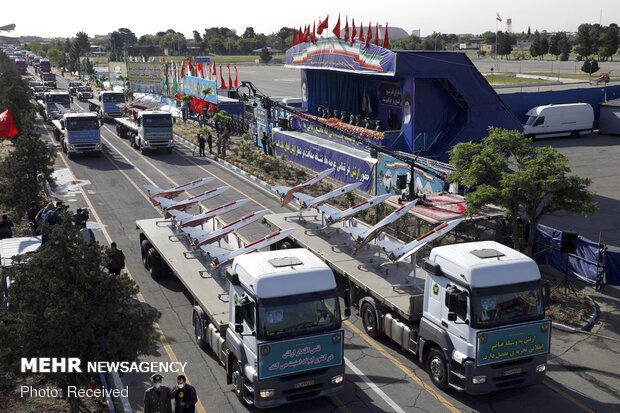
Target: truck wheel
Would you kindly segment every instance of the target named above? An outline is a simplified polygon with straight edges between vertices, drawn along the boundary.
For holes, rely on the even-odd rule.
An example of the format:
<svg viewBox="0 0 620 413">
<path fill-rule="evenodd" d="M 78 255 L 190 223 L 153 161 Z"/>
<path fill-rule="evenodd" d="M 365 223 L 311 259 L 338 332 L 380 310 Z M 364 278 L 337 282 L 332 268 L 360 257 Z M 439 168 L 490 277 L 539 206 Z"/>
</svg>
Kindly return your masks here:
<svg viewBox="0 0 620 413">
<path fill-rule="evenodd" d="M 153 279 L 157 279 L 162 278 L 163 273 L 161 264 L 162 260 L 158 253 L 156 252 L 154 248 L 150 248 L 148 252 L 147 258 L 149 262 L 150 266 L 150 274 Z"/>
<path fill-rule="evenodd" d="M 446 360 L 441 350 L 435 347 L 430 349 L 426 364 L 428 373 L 431 380 L 436 387 L 442 390 L 448 389 L 448 368 Z"/>
<path fill-rule="evenodd" d="M 168 147 L 170 148 L 166 148 L 166 153 L 172 153 L 173 151 L 173 147 Z"/>
<path fill-rule="evenodd" d="M 241 403 L 245 405 L 244 395 L 244 391 L 243 376 L 238 361 L 234 360 L 233 370 L 231 376 L 233 386 L 233 390 L 235 394 Z"/>
<path fill-rule="evenodd" d="M 570 137 L 572 138 L 576 138 L 580 136 L 580 135 L 579 131 L 575 130 L 574 130 L 572 131 L 571 132 Z"/>
<path fill-rule="evenodd" d="M 202 320 L 198 312 L 194 312 L 193 321 L 195 333 L 196 342 L 200 348 L 204 348 L 203 349 L 207 347 L 207 343 L 206 338 L 203 333 L 204 329 L 202 324 Z"/>
<path fill-rule="evenodd" d="M 147 264 L 147 257 L 148 251 L 151 246 L 148 240 L 144 239 L 145 240 L 142 240 L 140 245 L 141 249 L 141 255 L 143 264 L 148 271 Z"/>
<path fill-rule="evenodd" d="M 145 155 L 147 152 L 147 148 L 141 144 L 140 143 L 139 147 L 141 154 Z"/>
<path fill-rule="evenodd" d="M 364 328 L 366 332 L 369 336 L 373 338 L 377 338 L 381 336 L 378 326 L 378 318 L 376 310 L 370 303 L 364 302 L 361 309 L 361 315 Z"/>
</svg>

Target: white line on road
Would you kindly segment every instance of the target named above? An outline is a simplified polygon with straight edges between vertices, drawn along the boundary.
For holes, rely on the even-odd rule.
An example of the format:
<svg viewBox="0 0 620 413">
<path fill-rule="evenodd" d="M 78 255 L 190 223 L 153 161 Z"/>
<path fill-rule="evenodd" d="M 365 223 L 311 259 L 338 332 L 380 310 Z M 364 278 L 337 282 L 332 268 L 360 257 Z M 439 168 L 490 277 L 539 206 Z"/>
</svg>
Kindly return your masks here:
<svg viewBox="0 0 620 413">
<path fill-rule="evenodd" d="M 407 413 L 399 406 L 386 394 L 373 382 L 360 370 L 351 362 L 344 356 L 345 364 L 356 374 L 375 392 L 397 413 Z"/>
<path fill-rule="evenodd" d="M 101 139 L 107 143 L 105 144 L 115 150 L 118 154 L 122 156 L 126 161 L 128 163 L 146 179 L 151 185 L 156 186 L 155 182 L 151 180 L 148 176 L 133 163 L 119 150 L 113 145 L 112 145 L 110 141 L 102 136 L 101 135 Z M 111 130 L 106 127 L 106 129 L 113 133 Z"/>
</svg>

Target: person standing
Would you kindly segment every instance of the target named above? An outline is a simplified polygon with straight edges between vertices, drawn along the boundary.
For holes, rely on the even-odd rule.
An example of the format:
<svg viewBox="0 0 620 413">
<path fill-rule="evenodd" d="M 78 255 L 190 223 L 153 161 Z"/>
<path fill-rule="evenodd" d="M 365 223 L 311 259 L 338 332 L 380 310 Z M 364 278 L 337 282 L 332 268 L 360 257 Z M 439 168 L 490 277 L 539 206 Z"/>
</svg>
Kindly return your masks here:
<svg viewBox="0 0 620 413">
<path fill-rule="evenodd" d="M 206 141 L 203 135 L 198 133 L 197 138 L 199 149 L 199 156 L 205 157 L 205 145 Z"/>
<path fill-rule="evenodd" d="M 125 267 L 125 258 L 124 254 L 121 250 L 117 248 L 116 242 L 111 242 L 111 248 L 108 254 L 110 259 L 110 262 L 108 266 L 108 275 L 119 275 L 121 270 Z"/>
<path fill-rule="evenodd" d="M 207 134 L 207 140 L 206 140 L 209 150 L 210 154 L 213 154 L 212 144 L 213 142 L 212 135 L 210 131 L 208 131 Z"/>
<path fill-rule="evenodd" d="M 172 413 L 172 409 L 170 389 L 166 386 L 162 386 L 162 376 L 159 374 L 152 374 L 151 379 L 153 385 L 146 390 L 144 396 L 144 413 Z"/>
<path fill-rule="evenodd" d="M 95 241 L 95 237 L 93 231 L 89 228 L 87 228 L 87 226 L 86 222 L 82 222 L 80 226 L 81 226 L 80 232 L 82 237 L 84 241 L 88 246 L 92 245 Z"/>
<path fill-rule="evenodd" d="M 0 226 L 2 226 L 7 229 L 6 230 L 8 234 L 9 235 L 4 238 L 11 238 L 13 234 L 12 231 L 14 225 L 10 219 L 9 220 L 8 215 L 4 214 L 6 215 L 2 215 L 2 219 L 0 222 Z"/>
<path fill-rule="evenodd" d="M 170 394 L 170 397 L 175 399 L 175 413 L 195 413 L 195 405 L 197 402 L 197 398 L 195 389 L 191 385 L 186 383 L 186 377 L 183 375 L 179 375 L 177 378 L 177 385 Z"/>
<path fill-rule="evenodd" d="M 38 231 L 38 225 L 36 217 L 40 209 L 35 201 L 30 202 L 30 207 L 27 214 L 28 216 L 29 225 L 33 236 L 36 236 Z"/>
</svg>

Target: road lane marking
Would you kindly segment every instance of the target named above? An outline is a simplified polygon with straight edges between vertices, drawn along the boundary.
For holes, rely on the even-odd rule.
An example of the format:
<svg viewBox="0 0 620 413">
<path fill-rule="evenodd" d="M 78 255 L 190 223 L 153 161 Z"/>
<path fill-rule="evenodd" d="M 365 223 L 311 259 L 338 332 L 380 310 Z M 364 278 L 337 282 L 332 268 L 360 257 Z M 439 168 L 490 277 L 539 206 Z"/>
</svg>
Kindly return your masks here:
<svg viewBox="0 0 620 413">
<path fill-rule="evenodd" d="M 344 356 L 345 364 L 356 374 L 376 393 L 392 408 L 394 412 L 399 413 L 407 413 L 388 396 L 373 382 L 359 369 Z"/>
<path fill-rule="evenodd" d="M 112 148 L 123 157 L 126 161 L 128 163 L 144 177 L 151 185 L 156 186 L 157 186 L 154 181 L 153 181 L 140 169 L 132 162 L 122 153 L 107 139 L 102 136 L 101 135 L 101 139 L 107 143 L 105 144 L 109 146 Z"/>
<path fill-rule="evenodd" d="M 101 225 L 101 230 L 108 243 L 111 244 L 112 240 L 102 221 L 92 203 L 81 185 L 77 179 L 64 154 L 61 154 L 60 158 L 68 169 L 89 208 L 92 212 L 96 222 Z M 154 327 L 159 336 L 160 341 L 162 344 L 171 361 L 178 362 L 178 360 L 161 329 L 158 322 L 154 322 Z M 195 406 L 199 413 L 206 413 L 206 411 L 199 398 Z M 138 292 L 136 296 L 141 303 L 148 304 L 141 292 Z M 128 268 L 126 266 L 125 270 L 129 278 L 135 281 L 135 279 L 131 274 Z M 188 383 L 190 382 L 188 377 L 187 379 Z"/>
<path fill-rule="evenodd" d="M 551 383 L 549 379 L 545 378 L 543 384 L 553 391 L 570 401 L 585 411 L 589 413 L 596 413 L 596 411 L 590 408 L 575 398 L 558 387 Z"/>
<path fill-rule="evenodd" d="M 417 384 L 433 396 L 449 410 L 454 413 L 460 413 L 460 410 L 453 405 L 445 398 L 434 389 L 425 383 L 412 371 L 397 360 L 365 333 L 363 332 L 347 319 L 343 323 L 356 333 L 400 369 Z"/>
</svg>

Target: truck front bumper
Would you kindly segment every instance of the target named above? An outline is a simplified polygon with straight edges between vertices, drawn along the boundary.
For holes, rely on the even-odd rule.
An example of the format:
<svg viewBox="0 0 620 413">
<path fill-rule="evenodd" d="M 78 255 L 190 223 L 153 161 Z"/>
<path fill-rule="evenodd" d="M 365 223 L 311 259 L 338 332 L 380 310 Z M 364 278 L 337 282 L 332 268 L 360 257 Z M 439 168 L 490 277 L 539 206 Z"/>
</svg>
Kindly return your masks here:
<svg viewBox="0 0 620 413">
<path fill-rule="evenodd" d="M 258 381 L 255 376 L 254 385 L 254 403 L 257 408 L 272 408 L 289 403 L 333 395 L 344 391 L 344 366 L 333 366 L 327 368 L 307 372 L 295 375 L 271 378 Z M 274 394 L 270 397 L 261 397 L 261 391 L 271 390 Z M 332 382 L 338 377 L 343 378 L 337 383 Z"/>
<path fill-rule="evenodd" d="M 542 382 L 545 377 L 546 364 L 548 356 L 546 353 L 523 359 L 501 363 L 481 366 L 477 367 L 475 361 L 470 360 L 465 363 L 465 383 L 456 383 L 459 387 L 463 387 L 466 393 L 475 395 L 480 394 L 486 394 L 494 391 L 536 384 Z M 538 366 L 545 366 L 542 371 L 537 371 Z M 453 361 L 452 368 L 457 363 Z"/>
</svg>

